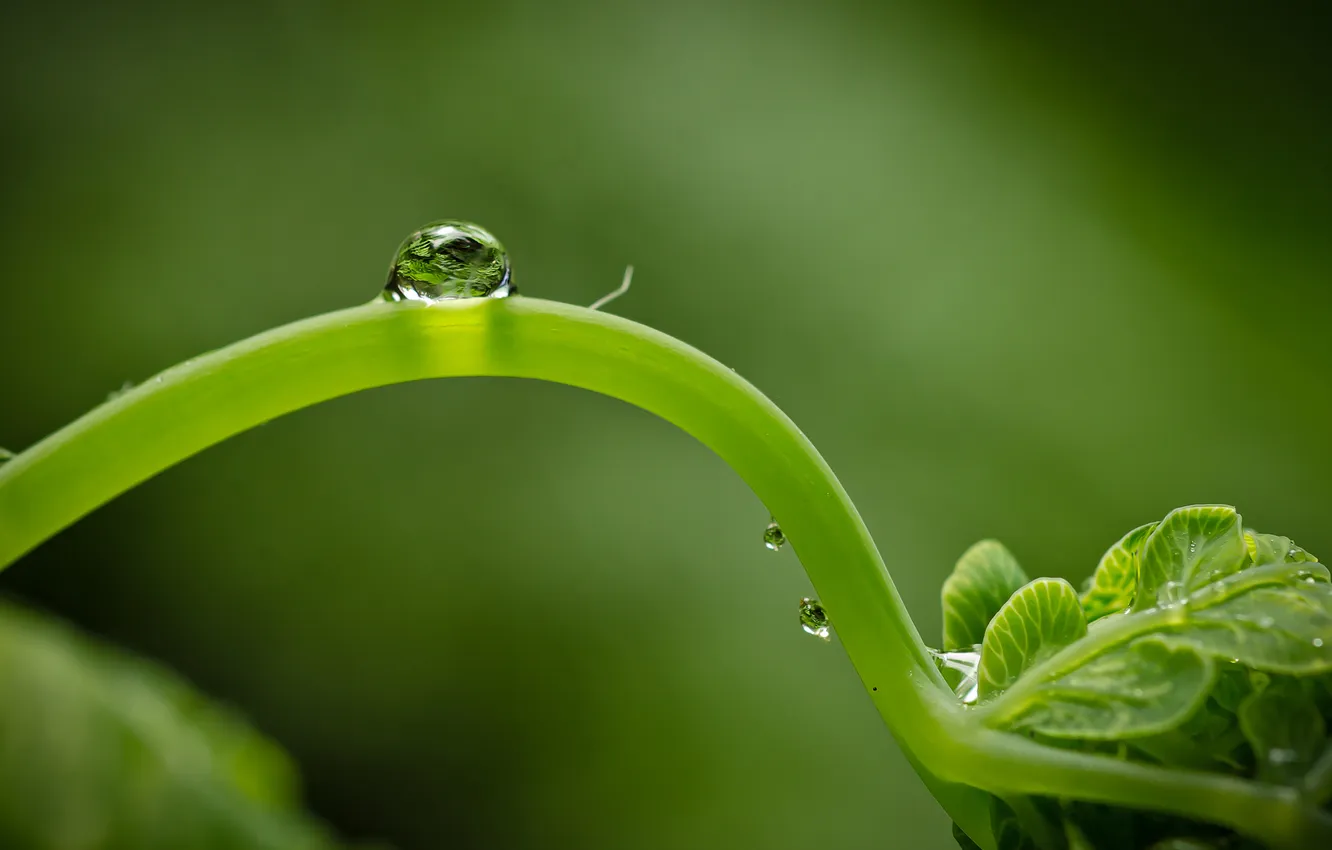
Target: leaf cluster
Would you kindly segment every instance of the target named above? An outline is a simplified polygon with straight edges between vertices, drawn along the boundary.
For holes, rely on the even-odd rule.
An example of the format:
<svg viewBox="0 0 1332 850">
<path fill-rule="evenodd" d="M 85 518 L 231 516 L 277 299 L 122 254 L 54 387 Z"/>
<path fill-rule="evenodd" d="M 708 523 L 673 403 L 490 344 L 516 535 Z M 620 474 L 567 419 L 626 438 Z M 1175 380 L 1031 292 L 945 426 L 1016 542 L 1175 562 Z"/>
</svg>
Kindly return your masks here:
<svg viewBox="0 0 1332 850">
<path fill-rule="evenodd" d="M 980 542 L 962 557 L 943 588 L 943 650 L 934 654 L 944 676 L 981 723 L 1058 747 L 1183 770 L 1207 771 L 1290 788 L 1313 805 L 1327 807 L 1332 796 L 1332 748 L 1327 739 L 1332 713 L 1332 588 L 1327 567 L 1288 538 L 1245 529 L 1239 514 L 1230 506 L 1204 505 L 1177 509 L 1160 521 L 1135 528 L 1110 547 L 1079 591 L 1063 578 L 1027 578 L 1012 555 L 997 541 Z M 1043 799 L 995 801 L 993 829 L 1001 850 L 1186 850 L 1223 850 L 1251 846 L 1235 835 L 1204 824 L 1174 821 L 1146 812 L 1113 811 L 1113 817 L 1083 803 Z"/>
</svg>

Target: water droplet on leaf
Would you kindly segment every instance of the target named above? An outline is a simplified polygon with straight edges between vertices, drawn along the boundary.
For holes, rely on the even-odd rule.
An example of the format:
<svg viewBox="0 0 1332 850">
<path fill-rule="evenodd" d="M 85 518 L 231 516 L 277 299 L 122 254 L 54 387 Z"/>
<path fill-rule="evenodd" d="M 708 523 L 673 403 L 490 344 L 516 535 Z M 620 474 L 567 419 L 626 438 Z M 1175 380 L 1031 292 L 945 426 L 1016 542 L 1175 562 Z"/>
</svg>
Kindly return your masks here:
<svg viewBox="0 0 1332 850">
<path fill-rule="evenodd" d="M 499 241 L 487 231 L 476 225 L 460 221 L 445 220 L 431 223 L 408 236 L 399 248 L 392 264 L 382 298 L 391 301 L 413 300 L 430 302 L 483 297 L 502 298 L 517 293 L 512 280 L 508 255 Z"/>
<path fill-rule="evenodd" d="M 802 598 L 800 605 L 800 622 L 805 632 L 827 641 L 830 637 L 831 624 L 824 608 L 819 601 L 808 598 Z"/>
<path fill-rule="evenodd" d="M 13 458 L 15 454 L 3 448 L 0 448 L 0 465 L 7 461 Z"/>
<path fill-rule="evenodd" d="M 1187 590 L 1183 582 L 1175 581 L 1168 581 L 1162 585 L 1158 598 L 1161 605 L 1167 607 L 1184 604 L 1187 602 Z"/>
<path fill-rule="evenodd" d="M 787 543 L 786 538 L 779 524 L 774 519 L 766 527 L 763 533 L 763 542 L 768 549 L 775 551 L 779 550 Z"/>
<path fill-rule="evenodd" d="M 1321 638 L 1314 638 L 1312 641 L 1312 645 L 1316 648 L 1322 648 L 1324 645 L 1324 640 Z"/>
</svg>

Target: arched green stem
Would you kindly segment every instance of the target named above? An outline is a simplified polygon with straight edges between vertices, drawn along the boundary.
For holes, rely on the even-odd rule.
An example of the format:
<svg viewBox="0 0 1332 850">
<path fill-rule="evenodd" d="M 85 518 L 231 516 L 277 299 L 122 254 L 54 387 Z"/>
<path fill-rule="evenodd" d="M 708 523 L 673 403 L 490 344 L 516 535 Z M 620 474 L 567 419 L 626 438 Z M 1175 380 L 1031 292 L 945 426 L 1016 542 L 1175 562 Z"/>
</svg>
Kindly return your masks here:
<svg viewBox="0 0 1332 850">
<path fill-rule="evenodd" d="M 1062 751 L 980 727 L 948 694 L 858 513 L 828 466 L 796 426 L 761 393 L 726 367 L 669 336 L 609 314 L 538 299 L 509 297 L 427 304 L 378 302 L 293 323 L 177 366 L 95 410 L 0 467 L 0 569 L 64 527 L 148 477 L 234 434 L 294 410 L 363 389 L 424 378 L 479 375 L 535 378 L 582 387 L 632 403 L 681 427 L 729 462 L 780 521 L 834 622 L 840 639 L 891 731 L 947 812 L 980 842 L 992 846 L 984 791 L 1068 796 L 1176 812 L 1233 826 L 1280 847 L 1332 845 L 1332 824 L 1293 794 L 1253 783 L 1149 767 Z"/>
</svg>

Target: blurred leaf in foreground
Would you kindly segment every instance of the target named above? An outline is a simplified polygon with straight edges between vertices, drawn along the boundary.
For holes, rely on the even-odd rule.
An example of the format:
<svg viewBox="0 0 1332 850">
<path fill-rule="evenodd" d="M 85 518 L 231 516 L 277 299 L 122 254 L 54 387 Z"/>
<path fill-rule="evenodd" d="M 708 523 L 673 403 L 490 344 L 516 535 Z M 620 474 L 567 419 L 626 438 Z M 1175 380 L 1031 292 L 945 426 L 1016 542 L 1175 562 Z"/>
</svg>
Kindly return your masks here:
<svg viewBox="0 0 1332 850">
<path fill-rule="evenodd" d="M 210 704 L 174 676 L 144 661 L 94 643 L 71 628 L 9 604 L 0 603 L 0 830 L 0 846 L 14 850 L 146 850 L 150 848 L 326 850 L 335 846 L 323 828 L 298 810 L 298 776 L 284 752 L 226 711 Z"/>
</svg>

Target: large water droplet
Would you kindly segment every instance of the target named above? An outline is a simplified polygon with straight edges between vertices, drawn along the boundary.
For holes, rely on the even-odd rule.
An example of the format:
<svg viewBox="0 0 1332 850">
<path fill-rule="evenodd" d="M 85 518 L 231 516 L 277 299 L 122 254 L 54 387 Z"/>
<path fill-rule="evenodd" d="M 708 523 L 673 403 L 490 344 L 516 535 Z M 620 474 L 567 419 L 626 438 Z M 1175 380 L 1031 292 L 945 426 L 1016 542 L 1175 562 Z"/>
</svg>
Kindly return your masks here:
<svg viewBox="0 0 1332 850">
<path fill-rule="evenodd" d="M 787 542 L 785 535 L 779 524 L 773 519 L 766 527 L 763 533 L 763 541 L 766 547 L 771 550 L 776 551 L 782 548 Z"/>
<path fill-rule="evenodd" d="M 429 302 L 484 297 L 502 298 L 516 293 L 507 253 L 495 237 L 480 226 L 460 221 L 444 220 L 431 223 L 408 236 L 397 250 L 382 297 L 390 301 L 416 300 Z"/>
<path fill-rule="evenodd" d="M 819 601 L 809 598 L 802 598 L 800 604 L 800 622 L 804 631 L 826 641 L 830 639 L 831 623 L 823 606 Z"/>
</svg>

